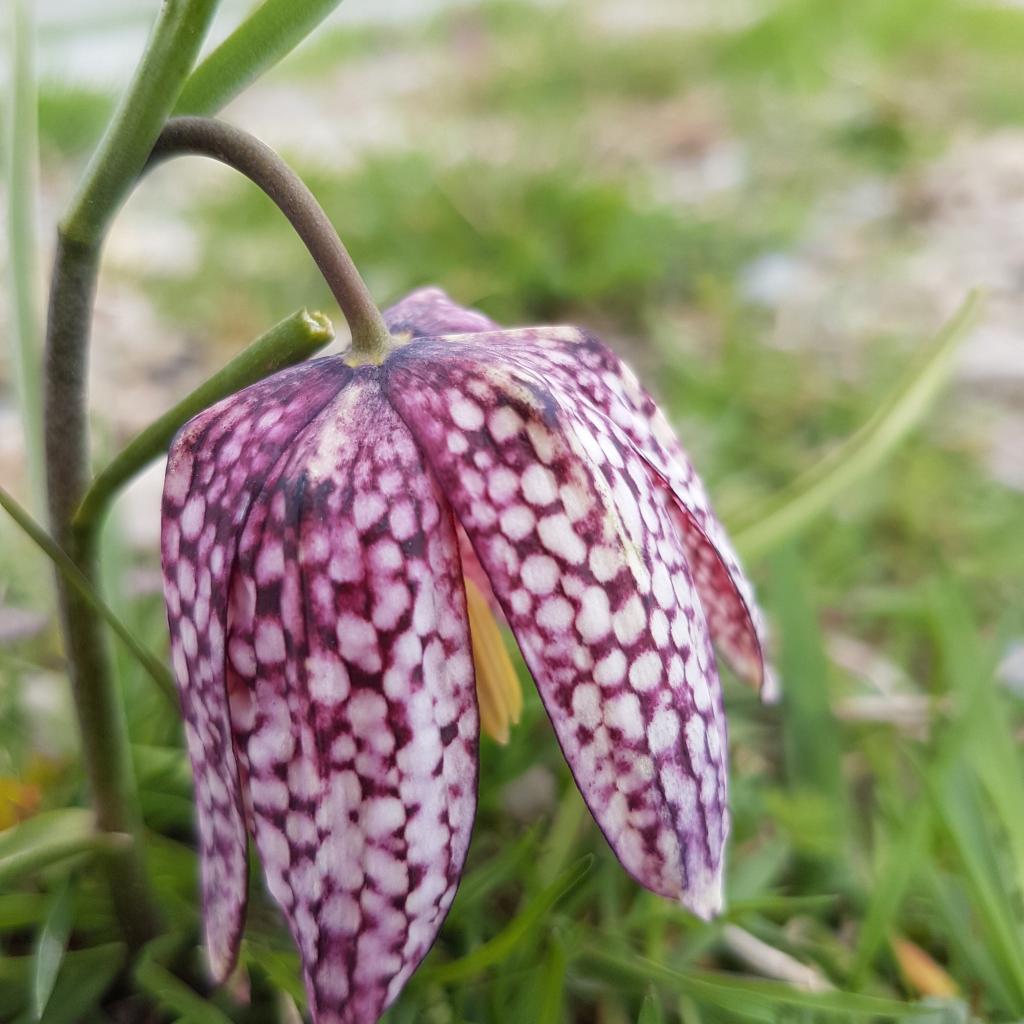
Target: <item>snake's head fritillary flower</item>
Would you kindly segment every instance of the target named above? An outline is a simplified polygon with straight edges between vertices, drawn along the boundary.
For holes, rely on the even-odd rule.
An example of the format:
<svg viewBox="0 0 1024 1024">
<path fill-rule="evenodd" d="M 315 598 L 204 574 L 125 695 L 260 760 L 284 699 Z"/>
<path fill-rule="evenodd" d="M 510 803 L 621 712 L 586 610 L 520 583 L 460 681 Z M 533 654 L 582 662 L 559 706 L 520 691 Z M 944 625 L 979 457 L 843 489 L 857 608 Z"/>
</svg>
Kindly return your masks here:
<svg viewBox="0 0 1024 1024">
<path fill-rule="evenodd" d="M 583 797 L 624 868 L 641 884 L 706 918 L 720 910 L 726 834 L 726 729 L 713 644 L 752 683 L 770 688 L 760 618 L 748 585 L 697 476 L 662 413 L 626 367 L 594 337 L 568 326 L 507 330 L 425 288 L 387 313 L 395 347 L 379 365 L 348 366 L 342 356 L 317 359 L 248 388 L 191 420 L 172 445 L 164 489 L 162 552 L 173 659 L 195 778 L 207 944 L 214 976 L 223 980 L 237 958 L 246 901 L 248 835 L 256 840 L 270 893 L 282 908 L 301 955 L 312 1018 L 320 1024 L 370 1024 L 384 1012 L 427 952 L 452 901 L 469 843 L 476 799 L 480 703 L 498 738 L 517 714 L 516 696 L 493 682 L 508 674 L 494 659 L 501 642 L 487 603 L 495 602 L 518 643 Z"/>
</svg>

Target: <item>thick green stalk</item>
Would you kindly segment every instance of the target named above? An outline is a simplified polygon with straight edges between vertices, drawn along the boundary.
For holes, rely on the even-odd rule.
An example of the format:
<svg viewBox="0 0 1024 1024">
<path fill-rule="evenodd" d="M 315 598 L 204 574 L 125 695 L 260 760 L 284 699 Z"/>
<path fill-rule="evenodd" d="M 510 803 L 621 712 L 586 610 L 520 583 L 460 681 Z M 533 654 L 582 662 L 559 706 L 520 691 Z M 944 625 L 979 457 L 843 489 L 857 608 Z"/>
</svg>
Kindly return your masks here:
<svg viewBox="0 0 1024 1024">
<path fill-rule="evenodd" d="M 136 181 L 193 64 L 215 8 L 217 0 L 164 0 L 144 55 L 58 231 L 47 326 L 45 358 L 45 447 L 51 534 L 95 589 L 99 576 L 96 534 L 73 529 L 72 518 L 85 492 L 89 473 L 89 437 L 87 407 L 88 342 L 101 247 L 106 228 Z M 136 841 L 109 854 L 106 863 L 115 910 L 126 939 L 137 949 L 159 930 L 159 915 L 148 884 L 139 840 L 140 821 L 123 709 L 116 686 L 108 638 L 101 618 L 85 598 L 58 573 L 58 598 L 70 678 L 82 742 L 82 755 L 100 830 L 131 835 Z"/>
<path fill-rule="evenodd" d="M 175 433 L 189 420 L 218 401 L 278 371 L 303 361 L 330 342 L 334 336 L 332 324 L 322 313 L 300 310 L 274 326 L 223 367 L 137 435 L 93 480 L 74 517 L 76 532 L 92 535 L 100 529 L 114 497 L 129 481 L 155 459 L 165 453 Z"/>
<path fill-rule="evenodd" d="M 21 414 L 25 447 L 25 462 L 34 506 L 40 511 L 45 503 L 43 442 L 39 347 L 40 333 L 36 285 L 36 231 L 35 218 L 37 143 L 36 85 L 34 63 L 35 38 L 32 5 L 24 0 L 12 0 L 9 37 L 11 77 L 7 115 L 7 198 L 10 294 L 12 307 L 11 349 L 15 388 Z"/>
<path fill-rule="evenodd" d="M 204 59 L 190 76 L 175 106 L 175 114 L 214 114 L 291 51 L 339 5 L 342 0 L 266 0 Z"/>
</svg>

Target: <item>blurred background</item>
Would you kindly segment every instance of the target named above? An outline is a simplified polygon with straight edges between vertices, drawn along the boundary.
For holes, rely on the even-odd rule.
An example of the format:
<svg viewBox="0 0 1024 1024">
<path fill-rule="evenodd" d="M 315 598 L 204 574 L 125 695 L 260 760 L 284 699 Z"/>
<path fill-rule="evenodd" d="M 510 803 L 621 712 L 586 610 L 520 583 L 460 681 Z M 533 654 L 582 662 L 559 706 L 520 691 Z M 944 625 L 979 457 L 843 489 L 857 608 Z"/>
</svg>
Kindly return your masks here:
<svg viewBox="0 0 1024 1024">
<path fill-rule="evenodd" d="M 775 632 L 785 702 L 769 710 L 727 678 L 733 762 L 729 917 L 706 926 L 638 889 L 620 870 L 582 807 L 529 682 L 527 714 L 506 748 L 483 741 L 480 815 L 465 882 L 437 947 L 388 1020 L 584 1022 L 821 1019 L 874 1012 L 847 994 L 929 1002 L 936 1020 L 1012 1020 L 1024 1015 L 1024 779 L 1019 749 L 1024 663 L 1024 5 L 977 0 L 595 0 L 545 3 L 345 0 L 337 16 L 222 114 L 283 153 L 320 198 L 382 305 L 427 282 L 509 324 L 566 321 L 590 327 L 631 362 L 670 412 L 726 523 L 735 526 Z M 126 205 L 109 238 L 98 299 L 91 374 L 98 463 L 270 325 L 304 304 L 341 320 L 315 268 L 272 204 L 232 172 L 197 159 L 156 170 Z M 45 561 L 8 519 L 0 518 L 0 827 L 84 797 Z M 38 2 L 40 293 L 55 223 L 143 46 L 156 3 Z M 960 348 L 951 382 L 917 431 L 813 520 L 766 539 L 755 529 L 778 492 L 829 455 L 868 420 L 973 287 L 985 289 L 982 311 Z M 157 877 L 185 930 L 196 925 L 190 784 L 175 718 L 134 662 L 118 652 Z M 104 940 L 110 913 L 88 866 L 77 866 L 0 892 L 0 1020 L 21 1019 L 27 955 L 58 887 L 74 877 L 68 962 Z M 105 566 L 110 601 L 155 650 L 167 649 L 156 563 L 160 466 L 122 497 L 107 535 Z M 170 997 L 148 994 L 168 1020 L 286 1020 L 299 980 L 292 950 L 267 900 L 257 893 L 244 957 L 250 1009 L 225 993 L 201 995 L 216 1017 L 188 1016 Z M 7 345 L 0 345 L 0 482 L 27 500 L 22 438 Z M 716 970 L 781 981 L 818 997 L 787 996 L 770 982 L 724 982 Z M 224 1 L 213 39 L 224 36 L 247 6 Z M 0 290 L 0 325 L 10 315 L 7 289 Z"/>
</svg>

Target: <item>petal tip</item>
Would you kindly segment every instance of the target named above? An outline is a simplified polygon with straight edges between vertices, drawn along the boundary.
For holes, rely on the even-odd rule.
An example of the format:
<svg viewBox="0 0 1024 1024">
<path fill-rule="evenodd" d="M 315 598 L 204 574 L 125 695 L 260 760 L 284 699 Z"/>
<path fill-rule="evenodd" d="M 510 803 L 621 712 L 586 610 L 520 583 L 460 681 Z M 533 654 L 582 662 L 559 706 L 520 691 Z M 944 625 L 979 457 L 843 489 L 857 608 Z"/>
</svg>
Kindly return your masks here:
<svg viewBox="0 0 1024 1024">
<path fill-rule="evenodd" d="M 721 866 L 711 870 L 685 891 L 680 898 L 680 902 L 684 908 L 705 922 L 716 918 L 724 910 L 724 895 L 723 888 L 724 874 Z"/>
<path fill-rule="evenodd" d="M 763 669 L 759 694 L 762 703 L 766 706 L 772 706 L 779 703 L 782 695 L 780 680 L 773 666 L 766 663 Z"/>
</svg>

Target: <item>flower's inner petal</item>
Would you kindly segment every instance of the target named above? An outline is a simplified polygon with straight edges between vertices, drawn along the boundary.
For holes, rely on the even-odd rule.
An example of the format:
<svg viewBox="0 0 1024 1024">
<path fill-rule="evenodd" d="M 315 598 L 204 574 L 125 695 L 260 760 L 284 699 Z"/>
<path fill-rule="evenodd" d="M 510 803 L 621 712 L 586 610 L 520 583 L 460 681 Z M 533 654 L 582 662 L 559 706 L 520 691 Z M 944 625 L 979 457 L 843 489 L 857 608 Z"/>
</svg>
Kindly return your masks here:
<svg viewBox="0 0 1024 1024">
<path fill-rule="evenodd" d="M 654 469 L 675 498 L 674 514 L 712 637 L 737 673 L 760 688 L 766 701 L 775 698 L 776 679 L 765 658 L 766 632 L 761 611 L 724 529 L 715 516 L 706 490 L 665 416 L 638 381 L 632 370 L 596 338 L 571 327 L 507 332 L 506 356 L 538 372 L 553 386 L 577 402 L 584 401 L 613 421 Z"/>
<path fill-rule="evenodd" d="M 172 443 L 165 478 L 162 519 L 162 560 L 173 666 L 181 696 L 187 741 L 195 782 L 207 946 L 213 975 L 221 981 L 234 965 L 243 924 L 247 884 L 247 843 L 242 796 L 228 719 L 225 679 L 225 639 L 227 632 L 229 578 L 236 554 L 236 537 L 246 519 L 253 498 L 273 472 L 281 452 L 321 409 L 351 372 L 337 360 L 322 360 L 288 371 L 252 387 L 211 408 L 187 424 Z"/>
<path fill-rule="evenodd" d="M 518 724 L 522 711 L 522 693 L 518 677 L 502 636 L 500 627 L 488 601 L 471 576 L 465 576 L 465 582 L 481 727 L 486 734 L 502 745 L 508 742 L 511 725 Z"/>
<path fill-rule="evenodd" d="M 430 947 L 454 896 L 475 813 L 478 727 L 472 659 L 461 570 L 452 516 L 402 422 L 382 397 L 373 371 L 366 370 L 302 438 L 275 488 L 261 496 L 242 537 L 234 589 L 251 613 L 238 615 L 229 644 L 234 668 L 252 691 L 248 714 L 233 715 L 236 743 L 247 752 L 255 835 L 271 893 L 283 909 L 302 957 L 313 1018 L 321 1024 L 370 1024 L 385 1010 Z"/>
<path fill-rule="evenodd" d="M 722 855 L 728 825 L 726 805 L 726 734 L 714 655 L 678 531 L 647 466 L 629 442 L 599 428 L 562 403 L 539 375 L 505 360 L 510 342 L 502 335 L 463 345 L 428 340 L 393 357 L 386 369 L 387 392 L 429 460 L 486 571 L 537 685 L 583 796 L 624 866 L 643 884 L 706 916 L 720 907 Z"/>
<path fill-rule="evenodd" d="M 384 312 L 385 322 L 392 334 L 398 335 L 407 334 L 413 339 L 443 335 L 462 334 L 498 330 L 498 325 L 483 314 L 455 304 L 442 289 L 435 287 L 424 287 L 413 292 Z"/>
</svg>

